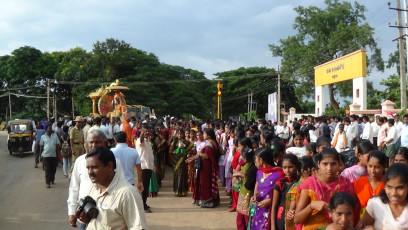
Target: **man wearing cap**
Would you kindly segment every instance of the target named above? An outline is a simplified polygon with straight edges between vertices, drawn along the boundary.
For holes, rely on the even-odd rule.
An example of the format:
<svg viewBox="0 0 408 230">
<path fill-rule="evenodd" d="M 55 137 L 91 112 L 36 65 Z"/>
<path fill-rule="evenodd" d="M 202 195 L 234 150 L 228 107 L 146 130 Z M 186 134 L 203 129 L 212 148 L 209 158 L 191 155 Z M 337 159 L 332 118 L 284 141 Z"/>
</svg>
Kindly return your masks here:
<svg viewBox="0 0 408 230">
<path fill-rule="evenodd" d="M 75 160 L 81 155 L 85 153 L 84 144 L 84 134 L 82 130 L 81 131 L 81 126 L 83 121 L 82 117 L 78 116 L 77 116 L 75 120 L 75 127 L 70 130 L 70 138 L 72 153 L 72 165 L 74 165 Z"/>
</svg>

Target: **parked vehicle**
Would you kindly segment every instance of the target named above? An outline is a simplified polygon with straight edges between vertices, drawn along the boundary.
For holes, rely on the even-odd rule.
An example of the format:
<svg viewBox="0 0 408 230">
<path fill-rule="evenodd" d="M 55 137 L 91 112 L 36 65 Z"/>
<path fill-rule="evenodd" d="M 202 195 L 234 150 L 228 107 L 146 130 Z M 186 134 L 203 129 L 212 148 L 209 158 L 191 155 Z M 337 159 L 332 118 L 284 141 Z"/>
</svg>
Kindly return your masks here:
<svg viewBox="0 0 408 230">
<path fill-rule="evenodd" d="M 24 152 L 31 152 L 32 150 L 33 138 L 33 123 L 31 120 L 27 119 L 17 119 L 15 120 L 11 120 L 7 122 L 8 138 L 8 150 L 11 156 L 12 155 L 14 151 L 15 152 L 19 153 L 21 158 Z"/>
</svg>

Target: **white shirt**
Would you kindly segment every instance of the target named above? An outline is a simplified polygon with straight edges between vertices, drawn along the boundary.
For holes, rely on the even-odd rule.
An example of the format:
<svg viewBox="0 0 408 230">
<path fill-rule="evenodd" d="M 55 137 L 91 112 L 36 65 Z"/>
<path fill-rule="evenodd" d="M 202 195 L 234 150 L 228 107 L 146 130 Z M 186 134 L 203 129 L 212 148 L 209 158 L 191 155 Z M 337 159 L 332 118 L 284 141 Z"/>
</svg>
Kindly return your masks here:
<svg viewBox="0 0 408 230">
<path fill-rule="evenodd" d="M 299 158 L 304 157 L 302 156 L 306 155 L 306 147 L 304 146 L 302 147 L 290 147 L 286 149 L 286 153 L 288 154 L 289 153 L 296 155 Z"/>
<path fill-rule="evenodd" d="M 395 121 L 394 125 L 396 128 L 397 137 L 398 139 L 401 135 L 401 131 L 403 126 L 403 123 L 400 121 L 396 122 Z"/>
<path fill-rule="evenodd" d="M 386 144 L 387 145 L 394 144 L 396 143 L 398 138 L 397 139 L 396 127 L 394 126 L 387 128 L 387 136 L 385 140 L 387 141 L 385 142 L 387 142 L 392 139 L 392 141 L 391 142 Z"/>
<path fill-rule="evenodd" d="M 112 128 L 110 124 L 103 125 L 103 123 L 100 127 L 100 128 L 104 133 L 107 139 L 113 139 Z"/>
<path fill-rule="evenodd" d="M 88 195 L 88 193 L 93 184 L 88 174 L 88 171 L 86 167 L 86 157 L 85 159 L 86 154 L 83 154 L 76 159 L 72 173 L 70 182 L 69 187 L 69 194 L 67 202 L 68 206 L 68 215 L 74 215 L 77 207 L 77 202 L 82 198 Z M 116 158 L 116 172 L 121 178 L 125 178 L 122 166 L 119 160 Z"/>
<path fill-rule="evenodd" d="M 283 132 L 284 128 L 284 126 L 282 125 L 278 125 L 276 128 L 276 135 L 277 135 L 281 138 L 282 138 L 282 134 L 279 133 Z"/>
<path fill-rule="evenodd" d="M 345 133 L 345 131 L 341 132 L 343 133 L 339 133 L 337 140 L 336 146 L 333 146 L 339 153 L 344 151 L 344 147 L 343 149 L 344 143 L 344 137 L 343 137 Z M 336 133 L 331 142 L 331 145 L 333 145 L 335 140 L 335 136 L 338 134 Z M 347 147 L 347 143 L 344 144 L 346 144 L 346 148 Z M 345 141 L 347 142 L 347 140 Z"/>
<path fill-rule="evenodd" d="M 371 124 L 368 122 L 367 121 L 364 125 L 363 133 L 362 134 L 361 138 L 364 139 L 369 140 L 372 144 L 373 142 L 373 138 Z"/>
<path fill-rule="evenodd" d="M 139 154 L 141 161 L 141 168 L 144 169 L 148 169 L 153 170 L 154 168 L 154 157 L 152 148 L 148 142 L 146 138 L 145 139 L 142 144 L 139 137 L 136 142 L 136 149 Z"/>
<path fill-rule="evenodd" d="M 131 184 L 134 184 L 134 165 L 142 164 L 141 163 L 141 162 L 139 154 L 136 149 L 128 147 L 129 146 L 125 143 L 118 143 L 115 148 L 110 149 L 114 154 L 117 159 L 119 159 L 122 164 L 124 173 L 127 181 Z"/>
<path fill-rule="evenodd" d="M 351 123 L 347 129 L 346 134 L 347 139 L 348 143 L 347 147 L 348 146 L 351 147 L 351 141 L 359 136 L 359 125 L 357 121 L 353 121 L 355 122 L 351 122 Z"/>
<path fill-rule="evenodd" d="M 316 142 L 318 138 L 314 130 L 309 130 L 309 134 L 310 142 Z"/>
<path fill-rule="evenodd" d="M 400 222 L 402 217 L 406 219 L 408 215 L 408 208 L 406 207 L 400 217 L 399 217 L 395 219 L 388 204 L 384 204 L 380 199 L 379 197 L 375 197 L 368 200 L 368 203 L 366 208 L 366 212 L 375 220 L 374 224 L 374 228 L 377 230 L 407 230 L 408 228 L 408 227 L 403 228 L 399 226 L 399 220 Z"/>
<path fill-rule="evenodd" d="M 373 137 L 378 137 L 378 132 L 380 128 L 380 127 L 377 123 L 376 121 L 372 122 L 371 124 Z"/>
<path fill-rule="evenodd" d="M 113 130 L 113 134 L 114 134 L 121 131 L 122 130 L 120 126 L 117 124 L 115 124 Z"/>
</svg>

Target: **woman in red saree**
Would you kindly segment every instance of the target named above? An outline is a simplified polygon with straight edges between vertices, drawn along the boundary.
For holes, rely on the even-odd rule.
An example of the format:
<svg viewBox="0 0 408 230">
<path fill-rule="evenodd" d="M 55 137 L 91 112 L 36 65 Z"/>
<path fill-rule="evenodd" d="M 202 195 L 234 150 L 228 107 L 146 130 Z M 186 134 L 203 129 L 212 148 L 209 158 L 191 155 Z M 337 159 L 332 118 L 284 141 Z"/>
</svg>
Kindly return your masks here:
<svg viewBox="0 0 408 230">
<path fill-rule="evenodd" d="M 215 207 L 219 205 L 220 201 L 218 186 L 218 177 L 219 167 L 218 163 L 219 153 L 218 149 L 219 147 L 216 141 L 215 133 L 213 129 L 208 128 L 204 130 L 204 138 L 207 142 L 204 148 L 193 157 L 189 158 L 188 161 L 193 161 L 194 159 L 198 159 L 195 161 L 201 161 L 201 165 L 195 164 L 196 172 L 194 180 L 193 203 L 199 206 L 209 208 Z"/>
</svg>

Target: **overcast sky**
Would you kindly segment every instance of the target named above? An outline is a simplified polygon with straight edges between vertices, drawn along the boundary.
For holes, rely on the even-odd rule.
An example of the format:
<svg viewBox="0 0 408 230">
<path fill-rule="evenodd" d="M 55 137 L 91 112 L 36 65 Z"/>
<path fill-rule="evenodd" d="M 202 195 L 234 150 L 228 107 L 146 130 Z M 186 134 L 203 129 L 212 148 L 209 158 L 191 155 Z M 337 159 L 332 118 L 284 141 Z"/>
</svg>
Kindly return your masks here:
<svg viewBox="0 0 408 230">
<path fill-rule="evenodd" d="M 114 38 L 130 43 L 132 47 L 153 53 L 164 63 L 181 66 L 204 72 L 207 78 L 212 78 L 214 73 L 231 70 L 241 67 L 264 66 L 271 68 L 277 68 L 280 62 L 280 58 L 273 58 L 267 44 L 277 44 L 279 40 L 295 33 L 292 27 L 296 14 L 293 8 L 299 5 L 306 6 L 315 5 L 324 8 L 324 0 L 194 0 L 40 0 L 0 0 L 0 56 L 10 54 L 13 50 L 23 46 L 31 46 L 43 51 L 67 51 L 71 48 L 80 47 L 90 51 L 95 41 L 103 41 L 107 38 Z M 359 3 L 367 7 L 366 17 L 369 24 L 375 28 L 375 37 L 379 46 L 383 51 L 383 58 L 387 59 L 389 54 L 396 49 L 396 43 L 391 41 L 399 35 L 395 28 L 389 28 L 388 24 L 396 22 L 396 12 L 388 9 L 387 0 L 360 0 Z M 371 80 L 385 77 L 375 73 Z"/>
</svg>

